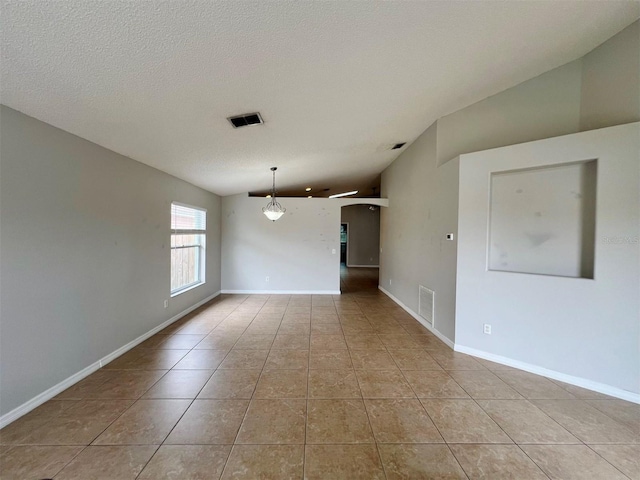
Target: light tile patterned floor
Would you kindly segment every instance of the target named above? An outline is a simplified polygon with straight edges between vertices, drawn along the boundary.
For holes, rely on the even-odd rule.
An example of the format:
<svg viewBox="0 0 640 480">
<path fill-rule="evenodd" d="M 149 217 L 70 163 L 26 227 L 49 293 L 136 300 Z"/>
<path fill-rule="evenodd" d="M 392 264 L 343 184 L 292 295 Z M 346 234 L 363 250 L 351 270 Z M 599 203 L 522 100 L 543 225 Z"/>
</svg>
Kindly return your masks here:
<svg viewBox="0 0 640 480">
<path fill-rule="evenodd" d="M 0 431 L 0 478 L 5 479 L 243 479 L 523 479 L 640 479 L 640 406 L 451 351 L 377 289 L 376 269 L 343 269 L 342 296 L 225 295 L 195 311 L 53 399 Z"/>
</svg>

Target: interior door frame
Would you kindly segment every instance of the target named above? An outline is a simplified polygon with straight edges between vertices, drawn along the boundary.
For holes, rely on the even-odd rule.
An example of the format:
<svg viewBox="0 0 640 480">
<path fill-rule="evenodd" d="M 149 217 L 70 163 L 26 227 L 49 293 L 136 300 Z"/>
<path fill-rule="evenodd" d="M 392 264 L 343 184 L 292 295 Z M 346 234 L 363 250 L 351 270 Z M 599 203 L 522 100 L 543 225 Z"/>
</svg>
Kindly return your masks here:
<svg viewBox="0 0 640 480">
<path fill-rule="evenodd" d="M 349 265 L 349 243 L 350 227 L 349 222 L 343 222 L 341 221 L 340 225 L 346 225 L 346 231 L 347 235 L 346 236 L 347 238 L 345 252 L 345 266 L 348 267 Z"/>
</svg>

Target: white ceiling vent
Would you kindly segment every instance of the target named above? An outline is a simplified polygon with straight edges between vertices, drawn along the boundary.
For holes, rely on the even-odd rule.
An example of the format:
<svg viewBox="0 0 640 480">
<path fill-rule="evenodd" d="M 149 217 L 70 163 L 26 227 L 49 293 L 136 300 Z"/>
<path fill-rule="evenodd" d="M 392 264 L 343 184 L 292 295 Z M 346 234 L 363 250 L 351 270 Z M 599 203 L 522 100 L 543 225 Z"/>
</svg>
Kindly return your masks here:
<svg viewBox="0 0 640 480">
<path fill-rule="evenodd" d="M 247 126 L 258 125 L 265 123 L 264 122 L 259 112 L 255 112 L 229 117 L 227 118 L 234 128 L 238 128 Z"/>
<path fill-rule="evenodd" d="M 434 314 L 435 296 L 435 292 L 421 285 L 419 287 L 419 315 L 426 320 L 426 322 L 432 326 L 434 326 Z"/>
</svg>

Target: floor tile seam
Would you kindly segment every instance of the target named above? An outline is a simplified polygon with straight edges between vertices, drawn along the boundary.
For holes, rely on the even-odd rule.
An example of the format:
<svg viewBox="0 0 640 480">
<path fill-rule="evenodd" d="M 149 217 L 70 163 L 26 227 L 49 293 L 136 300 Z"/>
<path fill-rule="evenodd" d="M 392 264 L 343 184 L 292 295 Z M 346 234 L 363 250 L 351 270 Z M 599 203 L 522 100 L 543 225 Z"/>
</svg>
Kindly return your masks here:
<svg viewBox="0 0 640 480">
<path fill-rule="evenodd" d="M 583 399 L 576 398 L 574 399 L 526 399 L 530 403 L 548 417 L 555 423 L 568 432 L 584 445 L 588 445 L 590 443 L 584 440 L 577 434 L 573 432 L 566 427 L 559 423 L 559 421 L 554 418 L 549 414 L 541 408 L 536 405 L 530 400 L 549 400 L 553 401 L 558 400 L 568 400 L 577 401 L 588 406 L 597 410 L 597 411 L 616 423 L 620 427 L 627 431 L 629 433 L 634 436 L 638 436 L 638 434 L 629 428 L 624 424 L 614 419 L 602 412 L 597 408 L 592 406 Z M 597 442 L 590 442 L 594 444 L 597 444 Z"/>
<path fill-rule="evenodd" d="M 57 418 L 57 415 L 51 417 L 44 421 L 44 423 L 39 427 L 35 429 L 38 430 L 47 425 L 55 419 Z M 0 446 L 4 446 L 8 445 L 12 447 L 17 446 L 30 445 L 28 444 L 22 444 L 18 442 L 8 443 L 2 443 L 0 440 Z M 85 400 L 84 398 L 76 398 L 78 399 L 60 400 L 55 401 L 67 401 L 72 402 L 79 403 Z M 21 441 L 25 439 L 33 432 L 30 429 L 29 432 L 18 437 Z M 5 429 L 12 424 L 9 424 L 0 430 L 0 432 Z M 74 406 L 72 405 L 63 410 L 63 412 Z M 21 417 L 15 421 L 17 421 L 24 417 Z M 30 412 L 25 415 L 25 417 L 30 413 Z"/>
<path fill-rule="evenodd" d="M 378 457 L 385 479 L 388 477 L 384 468 L 384 463 L 382 459 L 382 456 L 379 449 L 378 444 L 372 422 L 371 423 L 369 412 L 366 403 L 363 397 L 362 401 L 365 412 L 371 433 L 372 438 L 375 445 L 375 447 Z M 357 380 L 357 374 L 356 377 Z"/>
<path fill-rule="evenodd" d="M 406 377 L 403 371 L 400 367 L 398 363 L 391 353 L 388 347 L 385 344 L 385 350 L 396 366 L 402 377 L 413 393 L 415 397 L 419 402 L 421 406 L 425 411 L 435 426 L 435 423 L 426 410 L 420 401 L 417 393 L 409 381 Z"/>
<path fill-rule="evenodd" d="M 596 409 L 600 413 L 604 415 L 616 423 L 620 425 L 634 435 L 638 436 L 640 433 L 640 428 L 638 433 L 633 431 L 634 430 L 624 423 L 596 406 L 591 404 L 586 400 L 593 400 L 591 399 L 582 399 L 576 397 L 576 399 L 580 400 L 592 408 Z M 640 409 L 640 405 L 627 402 L 638 407 L 639 411 Z M 619 399 L 612 399 L 615 401 L 619 400 L 624 401 Z M 640 416 L 640 410 L 637 414 Z"/>
<path fill-rule="evenodd" d="M 519 444 L 516 444 L 518 448 L 531 462 L 537 466 L 540 472 L 544 475 L 551 480 L 552 480 L 546 472 L 542 467 L 542 466 L 537 463 Z"/>
<path fill-rule="evenodd" d="M 117 421 L 128 411 L 132 408 L 140 401 L 141 397 L 135 399 L 131 404 L 118 415 L 102 430 L 95 436 L 93 438 L 86 446 L 95 446 L 94 443 L 101 435 L 105 433 L 108 428 L 109 428 Z M 143 394 L 155 385 L 158 382 L 156 381 L 153 385 L 146 390 Z M 118 399 L 111 400 L 107 399 L 107 401 L 115 401 Z M 159 378 L 164 378 L 164 375 L 161 377 Z M 103 401 L 102 399 L 97 401 Z"/>
<path fill-rule="evenodd" d="M 517 442 L 497 423 L 481 406 L 476 399 L 472 397 L 466 389 L 460 385 L 460 386 L 465 392 L 480 410 L 486 415 L 488 419 L 496 425 L 512 442 L 512 443 L 517 445 Z"/>
<path fill-rule="evenodd" d="M 161 444 L 160 444 L 156 446 L 156 448 L 153 453 L 145 463 L 143 467 L 141 468 L 139 472 L 136 476 L 135 479 L 137 480 L 140 476 L 144 470 L 154 457 L 160 448 L 161 446 Z"/>
<path fill-rule="evenodd" d="M 599 457 L 610 465 L 617 470 L 624 476 L 630 480 L 632 479 L 623 472 L 615 465 L 599 453 L 599 452 L 592 448 L 593 447 L 589 444 L 585 444 L 586 447 L 593 452 Z M 635 445 L 635 446 L 640 448 L 640 445 Z"/>
<path fill-rule="evenodd" d="M 51 477 L 54 478 L 71 463 L 83 452 L 91 445 L 81 445 L 82 448 L 68 461 Z M 52 445 L 42 445 L 43 446 L 54 446 Z M 62 445 L 56 445 L 59 446 L 64 446 Z M 40 445 L 36 445 L 36 446 L 40 446 Z"/>
<path fill-rule="evenodd" d="M 306 439 L 307 441 L 308 426 L 309 410 L 310 376 L 311 344 L 310 346 L 311 338 L 311 331 L 310 329 L 309 342 L 309 348 L 307 356 L 307 397 L 305 403 L 305 412 L 304 433 L 304 437 L 305 443 L 303 447 L 302 472 L 302 478 L 305 479 L 306 477 L 307 466 L 306 462 L 307 448 Z"/>
<path fill-rule="evenodd" d="M 460 468 L 463 473 L 468 480 L 471 478 L 467 472 L 462 465 L 460 461 L 451 447 L 451 444 L 447 443 L 446 439 L 444 444 L 456 462 L 456 463 Z"/>
<path fill-rule="evenodd" d="M 576 435 L 557 421 L 557 420 L 550 416 L 549 414 L 525 397 L 524 396 L 522 400 L 516 399 L 518 401 L 526 401 L 529 405 L 533 406 L 536 410 L 542 414 L 561 429 L 569 434 L 576 439 L 579 444 L 587 445 L 586 443 Z M 479 405 L 487 415 L 492 416 L 480 405 Z M 485 400 L 506 400 L 504 399 L 482 399 Z"/>
<path fill-rule="evenodd" d="M 92 441 L 88 446 L 104 446 L 109 445 L 113 446 L 120 445 L 139 445 L 137 444 L 110 444 L 94 445 L 93 441 L 94 442 L 114 423 L 118 420 L 128 411 L 133 408 L 136 404 L 142 400 L 148 401 L 159 400 L 157 399 L 143 399 L 142 397 L 138 399 L 131 405 L 115 420 L 104 430 L 96 437 Z M 191 406 L 195 400 L 195 398 L 191 399 L 166 399 L 169 400 L 182 400 L 189 401 L 189 403 L 177 420 L 173 425 L 169 431 L 164 437 L 162 441 L 158 445 L 162 445 L 166 440 L 173 430 Z M 141 445 L 156 445 L 156 443 L 152 443 L 150 444 L 138 444 Z"/>
<path fill-rule="evenodd" d="M 247 406 L 242 419 L 238 426 L 234 440 L 233 444 L 238 443 L 238 438 L 244 424 L 246 420 L 253 401 L 255 399 L 255 395 L 257 387 L 265 369 L 266 363 L 270 353 L 271 349 L 270 348 L 261 367 L 258 378 L 251 394 L 251 398 L 247 402 Z M 222 475 L 224 474 L 224 470 Z M 226 463 L 225 468 L 226 470 Z"/>
<path fill-rule="evenodd" d="M 421 400 L 417 393 L 409 381 L 406 377 L 404 373 L 395 360 L 387 348 L 385 346 L 387 352 L 394 362 L 401 373 L 402 377 L 409 386 L 413 393 L 420 406 L 423 410 L 434 426 L 444 443 L 446 443 L 446 440 L 440 429 L 427 410 Z"/>
</svg>

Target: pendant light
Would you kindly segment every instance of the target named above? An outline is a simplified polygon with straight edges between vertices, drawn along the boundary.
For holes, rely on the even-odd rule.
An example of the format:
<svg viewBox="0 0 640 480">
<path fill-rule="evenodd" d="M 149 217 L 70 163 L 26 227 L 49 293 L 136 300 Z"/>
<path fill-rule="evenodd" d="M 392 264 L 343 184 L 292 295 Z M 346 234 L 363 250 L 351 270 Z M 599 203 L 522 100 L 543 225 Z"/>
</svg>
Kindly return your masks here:
<svg viewBox="0 0 640 480">
<path fill-rule="evenodd" d="M 270 201 L 262 210 L 266 217 L 274 222 L 280 218 L 287 210 L 279 204 L 276 199 L 275 174 L 277 167 L 271 167 L 271 171 L 273 172 L 273 183 Z"/>
</svg>

